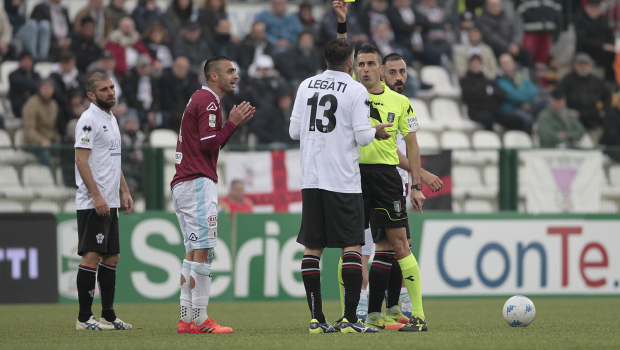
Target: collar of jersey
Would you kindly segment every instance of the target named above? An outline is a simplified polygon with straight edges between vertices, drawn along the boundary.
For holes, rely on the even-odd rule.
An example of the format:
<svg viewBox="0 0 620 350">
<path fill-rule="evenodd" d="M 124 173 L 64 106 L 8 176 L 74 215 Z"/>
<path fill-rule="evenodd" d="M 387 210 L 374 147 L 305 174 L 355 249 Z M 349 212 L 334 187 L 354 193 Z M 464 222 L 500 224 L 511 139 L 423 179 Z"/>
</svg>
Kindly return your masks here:
<svg viewBox="0 0 620 350">
<path fill-rule="evenodd" d="M 110 110 L 110 114 L 105 113 L 104 111 L 93 103 L 91 102 L 89 109 L 90 109 L 94 112 L 93 113 L 97 114 L 102 117 L 108 119 L 112 117 L 113 117 L 113 113 Z"/>
<path fill-rule="evenodd" d="M 351 77 L 352 76 L 347 73 L 339 71 L 331 70 L 327 69 L 329 70 L 325 70 L 323 74 L 332 75 L 342 75 L 351 78 Z"/>
<path fill-rule="evenodd" d="M 209 91 L 216 99 L 219 104 L 220 102 L 220 100 L 217 94 L 214 93 L 210 88 L 206 86 L 202 86 L 202 89 L 205 90 Z"/>
<path fill-rule="evenodd" d="M 369 91 L 369 94 L 376 95 L 383 95 L 381 94 L 385 93 L 386 89 L 386 85 L 385 82 L 382 81 L 380 82 L 384 89 L 381 93 L 376 94 L 374 93 L 370 93 Z"/>
</svg>

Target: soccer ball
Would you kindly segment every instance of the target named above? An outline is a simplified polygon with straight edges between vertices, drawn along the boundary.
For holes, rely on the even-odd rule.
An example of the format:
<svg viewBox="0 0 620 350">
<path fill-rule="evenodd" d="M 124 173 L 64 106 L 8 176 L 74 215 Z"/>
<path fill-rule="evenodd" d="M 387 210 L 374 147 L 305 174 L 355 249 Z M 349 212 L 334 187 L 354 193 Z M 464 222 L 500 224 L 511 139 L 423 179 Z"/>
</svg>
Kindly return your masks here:
<svg viewBox="0 0 620 350">
<path fill-rule="evenodd" d="M 502 312 L 505 320 L 511 327 L 524 327 L 529 325 L 534 319 L 536 312 L 533 302 L 527 297 L 521 295 L 517 295 L 508 299 L 504 305 Z"/>
</svg>

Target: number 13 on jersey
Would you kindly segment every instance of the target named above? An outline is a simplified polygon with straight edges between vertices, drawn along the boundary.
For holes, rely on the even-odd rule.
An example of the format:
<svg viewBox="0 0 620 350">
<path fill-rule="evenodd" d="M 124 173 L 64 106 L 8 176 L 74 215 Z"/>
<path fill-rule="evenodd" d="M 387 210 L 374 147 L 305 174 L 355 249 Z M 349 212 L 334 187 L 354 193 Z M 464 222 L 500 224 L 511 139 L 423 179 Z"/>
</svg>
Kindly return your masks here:
<svg viewBox="0 0 620 350">
<path fill-rule="evenodd" d="M 319 92 L 316 92 L 312 97 L 307 100 L 307 105 L 311 106 L 311 113 L 309 127 L 309 131 L 315 131 L 315 129 L 323 133 L 330 133 L 336 128 L 336 120 L 335 113 L 338 107 L 338 100 L 334 95 L 328 94 L 319 99 Z M 316 116 L 318 106 L 325 107 L 322 118 L 317 119 Z M 327 119 L 327 124 L 325 124 L 325 119 Z M 329 108 L 326 107 L 329 102 Z"/>
</svg>

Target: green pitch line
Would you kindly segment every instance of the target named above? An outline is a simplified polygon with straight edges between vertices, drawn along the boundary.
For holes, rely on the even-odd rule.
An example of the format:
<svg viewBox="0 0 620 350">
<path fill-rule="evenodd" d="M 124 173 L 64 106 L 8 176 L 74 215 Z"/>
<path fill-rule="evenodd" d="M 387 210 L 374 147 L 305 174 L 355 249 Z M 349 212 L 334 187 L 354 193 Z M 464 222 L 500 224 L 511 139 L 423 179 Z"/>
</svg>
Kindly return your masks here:
<svg viewBox="0 0 620 350">
<path fill-rule="evenodd" d="M 424 307 L 429 327 L 428 333 L 400 333 L 396 331 L 382 331 L 378 334 L 325 334 L 313 335 L 308 333 L 309 315 L 306 302 L 257 302 L 215 303 L 209 306 L 208 313 L 220 324 L 234 328 L 234 334 L 177 334 L 178 304 L 118 304 L 115 309 L 120 318 L 134 325 L 134 330 L 102 332 L 76 331 L 77 305 L 0 305 L 0 349 L 161 349 L 284 349 L 288 350 L 309 349 L 460 349 L 620 349 L 620 328 L 619 323 L 620 297 L 562 298 L 533 298 L 538 313 L 533 323 L 525 328 L 512 328 L 505 323 L 500 312 L 506 298 L 468 299 L 430 299 L 425 301 Z M 325 302 L 324 308 L 328 321 L 332 322 L 339 317 L 340 307 L 339 302 Z M 100 307 L 94 307 L 95 315 L 100 316 Z"/>
</svg>

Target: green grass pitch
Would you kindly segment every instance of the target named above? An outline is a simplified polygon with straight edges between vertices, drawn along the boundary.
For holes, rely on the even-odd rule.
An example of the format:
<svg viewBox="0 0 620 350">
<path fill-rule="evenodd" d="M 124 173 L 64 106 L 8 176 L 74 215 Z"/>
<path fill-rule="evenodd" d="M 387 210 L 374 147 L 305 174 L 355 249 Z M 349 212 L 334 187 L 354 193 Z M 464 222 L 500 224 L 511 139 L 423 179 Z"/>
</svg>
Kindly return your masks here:
<svg viewBox="0 0 620 350">
<path fill-rule="evenodd" d="M 314 350 L 329 349 L 563 349 L 620 349 L 620 298 L 616 297 L 537 297 L 533 297 L 537 312 L 536 318 L 530 326 L 523 328 L 512 328 L 502 319 L 501 310 L 506 298 L 472 298 L 428 299 L 424 302 L 429 328 L 428 333 L 406 333 L 394 331 L 382 331 L 377 334 L 309 334 L 307 328 L 310 320 L 306 302 L 301 301 L 289 302 L 255 302 L 213 303 L 209 307 L 209 315 L 219 323 L 234 328 L 234 334 L 177 334 L 178 304 L 117 304 L 115 308 L 120 317 L 134 326 L 134 330 L 104 332 L 76 331 L 74 325 L 77 315 L 77 305 L 0 305 L 0 349 L 219 349 L 285 349 L 289 350 L 310 349 Z M 338 302 L 331 301 L 324 303 L 324 310 L 330 323 L 339 317 L 340 307 Z M 99 316 L 100 307 L 94 306 L 95 315 Z"/>
</svg>

